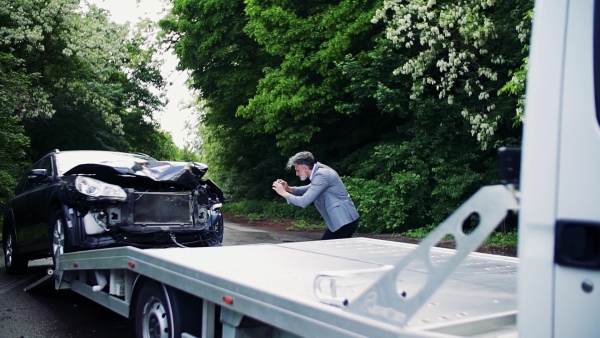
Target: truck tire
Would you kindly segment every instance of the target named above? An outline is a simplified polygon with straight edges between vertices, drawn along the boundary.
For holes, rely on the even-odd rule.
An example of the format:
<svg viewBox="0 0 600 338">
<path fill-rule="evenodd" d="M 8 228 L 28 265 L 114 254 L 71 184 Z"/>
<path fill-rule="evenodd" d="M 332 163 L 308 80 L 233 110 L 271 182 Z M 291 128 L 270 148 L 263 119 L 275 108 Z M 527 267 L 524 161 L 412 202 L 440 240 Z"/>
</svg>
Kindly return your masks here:
<svg viewBox="0 0 600 338">
<path fill-rule="evenodd" d="M 5 221 L 5 230 L 3 234 L 3 249 L 4 255 L 5 267 L 7 274 L 12 275 L 21 274 L 25 272 L 27 268 L 28 264 L 28 260 L 23 258 L 18 254 L 18 250 L 15 249 L 15 242 L 14 227 Z"/>
<path fill-rule="evenodd" d="M 137 338 L 173 338 L 181 336 L 179 318 L 173 313 L 173 309 L 165 286 L 161 283 L 150 281 L 146 281 L 141 285 L 141 289 L 138 295 L 135 307 L 135 326 Z"/>
<path fill-rule="evenodd" d="M 178 289 L 166 286 L 166 289 L 173 311 L 174 316 L 178 319 L 179 325 L 179 330 L 182 334 L 186 333 L 195 337 L 202 337 L 202 326 L 201 315 L 203 311 L 203 303 L 202 299 Z M 216 320 L 214 324 L 219 324 Z"/>
<path fill-rule="evenodd" d="M 199 316 L 202 312 L 202 300 L 194 296 L 177 289 L 169 287 L 155 281 L 147 280 L 141 284 L 135 307 L 135 319 L 136 337 L 141 338 L 153 338 L 158 337 L 163 338 L 180 337 L 184 332 L 193 336 L 201 337 L 202 332 L 202 323 L 199 319 Z"/>
</svg>

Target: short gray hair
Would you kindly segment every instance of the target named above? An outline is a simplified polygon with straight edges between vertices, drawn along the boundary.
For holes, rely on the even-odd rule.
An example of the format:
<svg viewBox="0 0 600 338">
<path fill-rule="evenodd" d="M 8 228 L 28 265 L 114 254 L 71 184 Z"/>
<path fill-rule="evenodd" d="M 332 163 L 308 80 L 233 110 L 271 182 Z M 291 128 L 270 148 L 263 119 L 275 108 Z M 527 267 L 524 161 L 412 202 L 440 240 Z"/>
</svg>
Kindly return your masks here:
<svg viewBox="0 0 600 338">
<path fill-rule="evenodd" d="M 292 168 L 294 164 L 307 166 L 309 169 L 313 169 L 314 164 L 315 162 L 314 157 L 312 153 L 307 151 L 302 151 L 289 158 L 288 162 L 286 166 L 286 169 L 290 169 Z"/>
</svg>

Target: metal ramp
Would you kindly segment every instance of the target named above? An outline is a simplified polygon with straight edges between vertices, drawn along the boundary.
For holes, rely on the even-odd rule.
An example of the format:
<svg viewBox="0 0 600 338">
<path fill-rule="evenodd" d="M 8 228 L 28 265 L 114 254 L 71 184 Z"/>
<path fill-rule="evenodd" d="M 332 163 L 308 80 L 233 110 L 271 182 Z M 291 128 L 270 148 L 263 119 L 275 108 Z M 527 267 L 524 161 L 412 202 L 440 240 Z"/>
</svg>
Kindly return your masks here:
<svg viewBox="0 0 600 338">
<path fill-rule="evenodd" d="M 28 292 L 38 286 L 43 284 L 48 281 L 51 280 L 54 275 L 54 270 L 51 268 L 47 268 L 45 276 L 40 279 L 24 288 L 24 292 Z"/>
</svg>

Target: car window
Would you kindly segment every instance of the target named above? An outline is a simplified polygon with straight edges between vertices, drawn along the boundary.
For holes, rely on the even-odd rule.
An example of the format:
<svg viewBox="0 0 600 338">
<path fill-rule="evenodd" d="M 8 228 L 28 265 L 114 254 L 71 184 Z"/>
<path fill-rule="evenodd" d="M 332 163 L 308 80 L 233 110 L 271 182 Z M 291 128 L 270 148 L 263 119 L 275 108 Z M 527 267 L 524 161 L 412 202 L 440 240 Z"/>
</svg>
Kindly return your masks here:
<svg viewBox="0 0 600 338">
<path fill-rule="evenodd" d="M 34 167 L 36 169 L 46 169 L 47 171 L 48 176 L 53 176 L 54 174 L 54 170 L 52 164 L 51 156 L 46 156 L 48 157 L 45 157 L 39 161 L 38 161 Z"/>
<path fill-rule="evenodd" d="M 78 165 L 82 164 L 95 163 L 124 162 L 129 162 L 133 161 L 142 163 L 146 162 L 155 161 L 150 157 L 142 155 L 125 153 L 102 151 L 69 151 L 56 154 L 58 175 L 62 176 L 66 172 Z"/>
<path fill-rule="evenodd" d="M 23 176 L 18 185 L 15 191 L 16 196 L 17 195 L 32 188 L 35 185 L 27 179 L 28 174 L 29 170 L 27 170 L 27 173 Z"/>
<path fill-rule="evenodd" d="M 37 185 L 42 183 L 35 183 L 29 180 L 28 179 L 28 175 L 30 170 L 35 169 L 46 169 L 48 176 L 53 176 L 54 170 L 52 164 L 52 160 L 50 156 L 48 156 L 43 158 L 37 162 L 29 169 L 27 171 L 19 183 L 15 191 L 16 194 L 21 194 L 19 193 L 25 192 L 31 189 Z"/>
</svg>

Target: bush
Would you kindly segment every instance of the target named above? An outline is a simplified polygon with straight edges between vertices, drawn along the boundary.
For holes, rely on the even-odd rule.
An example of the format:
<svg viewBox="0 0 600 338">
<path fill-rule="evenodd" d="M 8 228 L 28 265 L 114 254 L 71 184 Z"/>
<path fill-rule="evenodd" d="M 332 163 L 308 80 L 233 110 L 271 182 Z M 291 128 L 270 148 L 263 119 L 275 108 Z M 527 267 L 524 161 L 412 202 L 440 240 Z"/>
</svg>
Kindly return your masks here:
<svg viewBox="0 0 600 338">
<path fill-rule="evenodd" d="M 380 182 L 376 180 L 369 180 L 358 178 L 344 178 L 348 190 L 356 206 L 361 218 L 359 225 L 360 231 L 371 233 L 400 233 L 409 229 L 412 223 L 419 217 L 415 214 L 424 208 L 418 203 L 423 196 L 423 190 L 419 188 L 424 184 L 423 180 L 419 175 L 412 172 L 400 172 L 392 174 L 392 180 L 387 183 Z"/>
<path fill-rule="evenodd" d="M 307 222 L 318 222 L 323 221 L 322 218 L 318 212 L 314 207 L 301 208 L 290 205 L 283 201 L 278 202 L 259 200 L 245 200 L 231 203 L 227 203 L 223 205 L 223 211 L 233 213 L 237 215 L 248 215 L 252 214 L 256 217 L 277 218 L 287 218 L 299 220 L 303 220 Z"/>
<path fill-rule="evenodd" d="M 409 230 L 437 225 L 468 197 L 482 181 L 481 175 L 467 167 L 455 168 L 453 163 L 446 159 L 427 156 L 427 152 L 416 152 L 413 147 L 406 144 L 387 144 L 375 146 L 369 155 L 363 155 L 364 161 L 356 166 L 353 177 L 344 177 L 344 181 L 361 217 L 360 231 L 372 233 L 403 233 Z"/>
<path fill-rule="evenodd" d="M 517 246 L 518 240 L 518 233 L 516 228 L 512 230 L 507 232 L 502 231 L 498 231 L 494 232 L 486 239 L 484 243 L 489 246 L 503 248 L 509 247 L 513 247 Z"/>
</svg>

